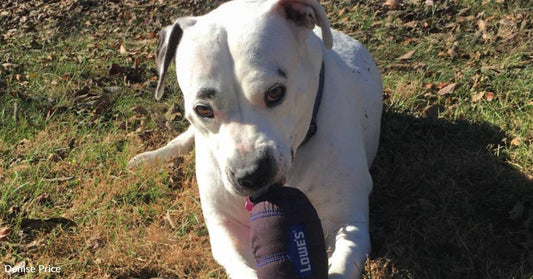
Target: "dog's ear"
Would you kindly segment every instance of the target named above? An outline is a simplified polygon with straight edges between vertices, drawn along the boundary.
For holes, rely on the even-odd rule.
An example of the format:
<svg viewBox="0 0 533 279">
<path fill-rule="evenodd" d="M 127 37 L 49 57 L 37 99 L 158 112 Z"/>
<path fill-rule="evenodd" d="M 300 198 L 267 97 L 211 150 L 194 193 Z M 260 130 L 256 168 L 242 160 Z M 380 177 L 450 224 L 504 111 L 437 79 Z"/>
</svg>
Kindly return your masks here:
<svg viewBox="0 0 533 279">
<path fill-rule="evenodd" d="M 299 36 L 307 37 L 308 32 L 312 30 L 317 25 L 321 28 L 322 38 L 324 44 L 327 49 L 331 49 L 333 44 L 332 33 L 331 34 L 330 23 L 324 9 L 317 0 L 278 0 L 274 7 L 278 12 L 285 16 L 286 19 L 295 23 L 298 28 L 303 28 Z"/>
<path fill-rule="evenodd" d="M 160 100 L 164 93 L 164 85 L 169 66 L 173 59 L 183 34 L 183 30 L 187 27 L 194 25 L 196 23 L 196 19 L 189 17 L 177 19 L 173 24 L 165 27 L 161 30 L 156 53 L 156 61 L 159 77 L 155 95 L 156 100 Z"/>
</svg>

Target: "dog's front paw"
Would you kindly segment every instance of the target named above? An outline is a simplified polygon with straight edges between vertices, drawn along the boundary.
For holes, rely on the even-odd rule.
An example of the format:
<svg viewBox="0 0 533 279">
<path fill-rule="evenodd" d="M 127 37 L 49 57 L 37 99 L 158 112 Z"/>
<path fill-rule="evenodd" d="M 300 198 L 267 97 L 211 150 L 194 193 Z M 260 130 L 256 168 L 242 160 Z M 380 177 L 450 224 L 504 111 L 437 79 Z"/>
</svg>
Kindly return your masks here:
<svg viewBox="0 0 533 279">
<path fill-rule="evenodd" d="M 148 163 L 152 163 L 154 162 L 156 157 L 154 153 L 151 151 L 147 152 L 145 152 L 137 155 L 131 159 L 128 163 L 128 168 L 131 169 L 132 169 L 137 166 Z"/>
</svg>

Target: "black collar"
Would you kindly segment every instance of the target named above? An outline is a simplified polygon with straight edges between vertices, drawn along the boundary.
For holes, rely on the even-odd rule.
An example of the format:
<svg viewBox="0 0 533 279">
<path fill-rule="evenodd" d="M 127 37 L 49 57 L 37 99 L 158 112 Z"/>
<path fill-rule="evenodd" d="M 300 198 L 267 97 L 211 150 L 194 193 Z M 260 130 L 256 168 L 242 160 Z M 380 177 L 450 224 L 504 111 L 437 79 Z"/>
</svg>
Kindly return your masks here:
<svg viewBox="0 0 533 279">
<path fill-rule="evenodd" d="M 323 93 L 324 83 L 324 62 L 322 62 L 319 78 L 319 84 L 318 89 L 315 100 L 312 117 L 308 131 L 306 135 L 306 136 L 302 142 L 299 147 L 300 147 L 309 141 L 316 132 L 317 130 L 317 125 L 316 121 L 318 110 L 319 109 Z"/>
</svg>

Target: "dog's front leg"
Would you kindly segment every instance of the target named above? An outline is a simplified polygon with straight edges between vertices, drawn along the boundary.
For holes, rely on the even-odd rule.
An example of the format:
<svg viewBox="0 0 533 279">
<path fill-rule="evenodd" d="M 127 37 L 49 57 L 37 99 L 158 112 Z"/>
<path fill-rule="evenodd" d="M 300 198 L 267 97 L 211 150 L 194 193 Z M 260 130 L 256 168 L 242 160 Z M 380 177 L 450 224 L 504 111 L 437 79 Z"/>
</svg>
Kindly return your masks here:
<svg viewBox="0 0 533 279">
<path fill-rule="evenodd" d="M 256 272 L 254 268 L 255 260 L 251 248 L 251 241 L 249 235 L 250 232 L 249 227 L 245 226 L 234 220 L 217 221 L 205 219 L 209 232 L 211 245 L 213 256 L 217 262 L 225 268 L 227 274 L 233 279 L 253 279 L 257 278 Z"/>
<path fill-rule="evenodd" d="M 351 279 L 360 278 L 361 274 L 364 269 L 364 263 L 367 256 L 370 251 L 370 239 L 368 231 L 368 222 L 357 222 L 359 223 L 349 224 L 342 227 L 336 232 L 335 239 L 334 250 L 329 259 L 329 279 Z"/>
<path fill-rule="evenodd" d="M 326 238 L 329 248 L 333 250 L 328 260 L 329 267 L 328 271 L 329 279 L 356 279 L 360 278 L 364 268 L 365 261 L 369 253 L 371 248 L 369 232 L 369 218 L 368 199 L 372 186 L 370 175 L 368 172 L 357 176 L 359 179 L 348 184 L 357 185 L 349 199 L 344 200 L 340 202 L 343 212 L 336 212 L 338 216 L 343 216 L 339 221 L 337 228 L 330 233 Z"/>
<path fill-rule="evenodd" d="M 170 159 L 183 153 L 191 146 L 194 140 L 194 129 L 191 125 L 187 130 L 172 140 L 165 146 L 156 150 L 145 152 L 137 155 L 129 161 L 128 166 L 130 168 L 145 163 L 152 163 L 158 160 L 161 162 L 166 162 Z"/>
</svg>

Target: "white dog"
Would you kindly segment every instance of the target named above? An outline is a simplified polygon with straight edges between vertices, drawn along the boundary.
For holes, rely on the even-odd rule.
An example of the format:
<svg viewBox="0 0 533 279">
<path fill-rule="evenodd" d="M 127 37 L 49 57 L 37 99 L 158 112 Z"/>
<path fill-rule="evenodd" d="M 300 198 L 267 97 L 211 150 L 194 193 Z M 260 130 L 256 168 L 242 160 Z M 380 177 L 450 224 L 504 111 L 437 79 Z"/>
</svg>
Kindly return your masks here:
<svg viewBox="0 0 533 279">
<path fill-rule="evenodd" d="M 159 160 L 165 161 L 188 149 L 194 140 L 196 148 L 196 172 L 203 212 L 209 233 L 214 258 L 224 267 L 231 278 L 257 278 L 249 235 L 249 213 L 245 208 L 245 197 L 261 187 L 279 182 L 298 188 L 306 194 L 318 212 L 326 238 L 329 261 L 329 278 L 359 278 L 364 267 L 364 261 L 370 250 L 368 210 L 368 197 L 373 187 L 369 167 L 375 156 L 378 143 L 382 105 L 382 81 L 378 70 L 369 52 L 358 41 L 331 29 L 325 11 L 316 0 L 242 0 L 225 3 L 205 16 L 180 18 L 172 25 L 164 28 L 159 42 L 157 59 L 160 76 L 155 99 L 160 99 L 164 90 L 164 81 L 168 66 L 175 57 L 178 82 L 184 95 L 185 115 L 191 125 L 185 132 L 160 149 L 140 154 L 130 161 L 130 166 L 143 162 Z M 322 70 L 323 83 L 319 85 Z"/>
</svg>

